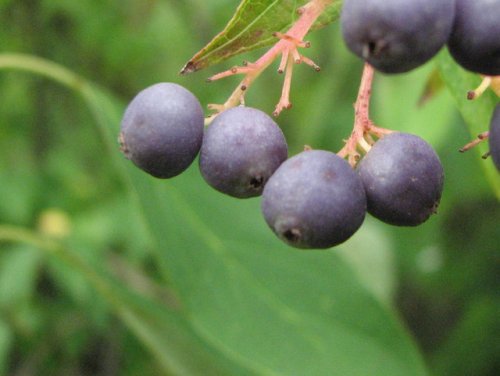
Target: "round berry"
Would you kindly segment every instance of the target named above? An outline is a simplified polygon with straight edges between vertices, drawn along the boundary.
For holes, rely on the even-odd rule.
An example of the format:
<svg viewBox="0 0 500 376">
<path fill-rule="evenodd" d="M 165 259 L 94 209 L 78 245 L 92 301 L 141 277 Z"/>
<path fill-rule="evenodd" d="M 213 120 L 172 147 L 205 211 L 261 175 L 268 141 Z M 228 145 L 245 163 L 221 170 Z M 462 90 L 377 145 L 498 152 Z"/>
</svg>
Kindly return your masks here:
<svg viewBox="0 0 500 376">
<path fill-rule="evenodd" d="M 119 138 L 123 154 L 142 170 L 158 178 L 170 178 L 179 174 L 189 167 L 199 152 L 202 141 L 204 125 L 204 116 L 202 108 L 198 100 L 190 91 L 175 83 L 158 83 L 143 90 L 136 95 L 126 109 L 121 124 L 121 130 Z"/>
<path fill-rule="evenodd" d="M 335 154 L 327 151 L 317 150 L 309 150 L 292 157 L 282 164 L 269 180 L 263 191 L 262 210 L 266 222 L 279 238 L 290 245 L 299 248 L 328 248 L 339 244 L 345 241 L 354 234 L 361 225 L 364 219 L 366 211 L 366 197 L 360 178 L 347 162 Z"/>
<path fill-rule="evenodd" d="M 344 0 L 341 16 L 341 25 L 344 41 L 350 50 L 380 71 L 387 73 L 399 73 L 409 71 L 423 64 L 433 57 L 445 44 L 450 34 L 454 17 L 454 6 L 455 0 L 414 0 L 410 1 L 392 0 Z"/>
<path fill-rule="evenodd" d="M 257 109 L 240 106 L 225 111 L 218 115 L 205 131 L 199 161 L 201 174 L 209 185 L 221 192 L 237 198 L 247 198 L 260 195 L 268 179 L 287 157 L 288 150 L 285 138 L 281 130 L 271 117 Z"/>
<path fill-rule="evenodd" d="M 500 1 L 496 0 L 456 0 L 456 14 L 453 29 L 448 44 L 449 51 L 457 63 L 468 70 L 486 75 L 500 75 Z"/>
<path fill-rule="evenodd" d="M 497 104 L 491 119 L 489 133 L 489 145 L 491 157 L 498 171 L 500 171 L 500 104 Z"/>
<path fill-rule="evenodd" d="M 385 136 L 376 142 L 358 165 L 358 171 L 363 183 L 366 193 L 369 213 L 375 217 L 389 224 L 401 226 L 416 226 L 426 221 L 436 210 L 439 204 L 443 187 L 444 173 L 438 156 L 429 144 L 419 137 L 411 134 L 395 132 Z"/>
</svg>

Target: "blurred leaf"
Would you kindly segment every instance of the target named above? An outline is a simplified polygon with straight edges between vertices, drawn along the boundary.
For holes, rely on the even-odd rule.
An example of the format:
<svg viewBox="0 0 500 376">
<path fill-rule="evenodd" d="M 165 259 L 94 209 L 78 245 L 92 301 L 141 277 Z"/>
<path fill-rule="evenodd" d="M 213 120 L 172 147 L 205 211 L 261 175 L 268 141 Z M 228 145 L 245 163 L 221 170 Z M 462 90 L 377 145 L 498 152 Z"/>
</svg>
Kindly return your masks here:
<svg viewBox="0 0 500 376">
<path fill-rule="evenodd" d="M 7 324 L 0 318 L 0 375 L 6 375 L 7 373 L 9 362 L 9 355 L 11 347 L 13 340 L 13 334 L 11 330 Z"/>
<path fill-rule="evenodd" d="M 272 33 L 277 32 L 286 32 L 298 18 L 297 10 L 309 1 L 307 0 L 292 1 L 288 0 L 242 0 L 235 13 L 224 29 L 211 41 L 188 61 L 181 71 L 182 74 L 190 73 L 218 63 L 236 55 L 276 43 L 277 39 Z M 336 20 L 339 16 L 342 2 L 338 0 L 334 0 L 332 4 L 327 7 L 324 13 L 316 22 L 312 29 L 320 28 Z"/>
<path fill-rule="evenodd" d="M 444 87 L 444 83 L 441 77 L 438 69 L 433 69 L 427 78 L 425 85 L 418 102 L 418 105 L 421 106 L 425 105 L 428 101 L 433 99 L 437 93 L 439 93 Z"/>
<path fill-rule="evenodd" d="M 425 374 L 420 361 L 391 315 L 363 288 L 350 268 L 334 253 L 319 251 L 301 252 L 283 246 L 269 234 L 267 238 L 258 240 L 235 222 L 231 228 L 232 233 L 237 233 L 238 242 L 226 242 L 218 234 L 218 225 L 210 221 L 203 221 L 177 189 L 152 183 L 141 174 L 139 190 L 149 218 L 154 222 L 151 226 L 167 257 L 173 280 L 189 308 L 192 322 L 198 333 L 221 352 L 226 354 L 255 373 L 357 375 Z"/>
<path fill-rule="evenodd" d="M 40 182 L 39 178 L 23 167 L 16 165 L 16 169 L 0 171 L 0 180 L 3 182 L 0 185 L 0 196 L 3 200 L 0 200 L 0 213 L 2 213 L 2 219 L 17 223 L 28 222 L 32 214 L 31 210 L 33 204 L 37 198 L 37 193 L 40 189 Z"/>
<path fill-rule="evenodd" d="M 454 61 L 447 51 L 443 50 L 438 56 L 437 63 L 443 79 L 455 100 L 458 108 L 468 127 L 471 135 L 471 139 L 475 138 L 479 134 L 489 129 L 490 120 L 495 106 L 498 100 L 492 92 L 486 92 L 479 98 L 473 101 L 467 100 L 467 93 L 478 86 L 481 81 L 480 76 L 466 71 L 457 64 Z M 500 200 L 500 175 L 490 159 L 482 164 L 484 172 L 489 182 L 496 197 Z M 488 146 L 486 141 L 474 148 L 479 157 L 488 151 Z"/>
<path fill-rule="evenodd" d="M 404 132 L 415 134 L 421 137 L 437 149 L 440 143 L 448 142 L 447 137 L 456 111 L 453 105 L 453 100 L 448 96 L 446 91 L 436 92 L 434 98 L 424 106 L 419 106 L 420 96 L 425 87 L 427 78 L 432 70 L 432 65 L 428 65 L 407 74 L 391 76 L 383 75 L 375 75 L 375 89 L 376 94 L 372 97 L 374 120 L 379 126 Z"/>
<path fill-rule="evenodd" d="M 6 226 L 0 226 L 0 242 L 17 242 L 26 243 L 45 251 L 57 260 L 71 267 L 73 271 L 83 276 L 108 302 L 119 316 L 130 329 L 146 346 L 156 358 L 165 372 L 182 375 L 219 375 L 226 374 L 224 360 L 219 358 L 217 362 L 211 355 L 211 350 L 204 345 L 178 312 L 173 311 L 162 305 L 143 298 L 125 289 L 119 281 L 113 280 L 101 265 L 91 265 L 61 244 L 21 228 Z"/>
<path fill-rule="evenodd" d="M 230 231 L 221 227 L 213 212 L 203 210 L 214 193 L 197 177 L 188 173 L 174 181 L 152 179 L 120 156 L 116 143 L 121 113 L 120 107 L 105 92 L 61 67 L 33 57 L 5 55 L 0 57 L 0 66 L 21 69 L 46 75 L 67 85 L 81 94 L 93 113 L 106 143 L 112 150 L 109 156 L 117 161 L 117 168 L 132 185 L 142 213 L 155 240 L 159 256 L 168 270 L 170 282 L 177 291 L 183 306 L 182 317 L 137 297 L 132 299 L 114 283 L 104 279 L 93 270 L 71 260 L 113 305 L 124 321 L 161 361 L 166 370 L 178 371 L 191 366 L 191 374 L 299 374 L 358 375 L 425 375 L 426 371 L 418 352 L 394 314 L 364 287 L 358 276 L 335 252 L 321 251 L 302 252 L 286 247 L 269 232 L 258 239 L 248 229 L 246 219 L 239 223 L 239 218 L 245 216 L 252 225 L 263 229 L 265 225 L 259 217 L 255 200 L 246 201 L 250 210 L 233 216 Z M 200 205 L 192 203 L 191 189 L 196 191 Z M 232 232 L 236 241 L 227 241 L 225 234 Z M 238 205 L 237 201 L 226 200 L 229 205 Z"/>
<path fill-rule="evenodd" d="M 345 243 L 339 251 L 339 255 L 350 265 L 357 274 L 360 281 L 364 286 L 368 290 L 382 302 L 389 306 L 392 304 L 396 287 L 396 267 L 394 253 L 394 245 L 392 244 L 388 235 L 374 218 L 368 216 L 363 224 L 362 231 Z M 367 243 L 372 246 L 366 247 Z"/>
<path fill-rule="evenodd" d="M 439 375 L 444 376 L 492 375 L 498 373 L 498 356 L 500 348 L 497 336 L 491 335 L 491 333 L 500 333 L 500 327 L 498 316 L 500 309 L 500 304 L 497 297 L 488 297 L 482 296 L 474 299 L 454 329 L 434 356 L 433 361 L 435 367 Z M 483 351 L 471 351 L 480 347 Z"/>
<path fill-rule="evenodd" d="M 25 245 L 19 245 L 2 250 L 2 257 L 0 267 L 0 306 L 6 308 L 13 309 L 15 305 L 26 303 L 31 297 L 35 291 L 37 276 L 42 259 L 42 255 L 37 250 Z"/>
</svg>

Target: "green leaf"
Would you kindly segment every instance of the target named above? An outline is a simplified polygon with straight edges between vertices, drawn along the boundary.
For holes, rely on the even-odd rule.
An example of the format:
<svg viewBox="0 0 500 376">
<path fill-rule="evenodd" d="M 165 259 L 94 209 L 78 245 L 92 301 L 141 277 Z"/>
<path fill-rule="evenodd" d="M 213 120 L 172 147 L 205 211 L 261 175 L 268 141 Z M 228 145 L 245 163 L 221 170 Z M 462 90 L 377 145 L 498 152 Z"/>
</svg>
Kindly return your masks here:
<svg viewBox="0 0 500 376">
<path fill-rule="evenodd" d="M 87 267 L 85 274 L 114 307 L 122 319 L 162 362 L 166 370 L 177 372 L 192 363 L 197 366 L 188 374 L 267 375 L 425 375 L 426 371 L 418 351 L 405 330 L 386 302 L 381 302 L 365 285 L 369 279 L 360 280 L 359 271 L 354 271 L 336 251 L 301 251 L 289 248 L 276 239 L 261 218 L 258 200 L 235 201 L 214 191 L 203 182 L 195 166 L 177 178 L 166 181 L 151 178 L 120 156 L 115 140 L 122 112 L 105 92 L 85 81 L 75 79 L 65 69 L 37 60 L 36 72 L 49 75 L 44 67 L 57 74 L 58 81 L 72 83 L 71 87 L 81 94 L 91 109 L 106 143 L 114 148 L 110 156 L 116 160 L 117 169 L 131 185 L 133 199 L 139 204 L 137 212 L 129 214 L 143 217 L 155 241 L 160 263 L 168 272 L 169 283 L 177 292 L 182 308 L 178 315 L 162 306 L 142 299 L 128 299 L 128 292 L 118 289 L 115 284 L 97 277 Z M 32 59 L 18 56 L 15 67 L 30 66 Z M 362 228 L 356 236 L 364 238 Z"/>
<path fill-rule="evenodd" d="M 468 128 L 471 135 L 471 140 L 475 138 L 481 133 L 489 129 L 490 120 L 494 109 L 499 99 L 489 90 L 477 99 L 472 101 L 467 99 L 467 92 L 474 89 L 481 83 L 481 78 L 478 74 L 474 74 L 466 71 L 457 64 L 454 61 L 447 51 L 443 50 L 438 56 L 437 63 L 443 79 L 455 100 L 458 108 Z M 500 200 L 500 175 L 490 159 L 481 164 L 483 170 L 496 197 Z M 468 153 L 476 152 L 478 158 L 488 152 L 488 142 L 483 142 Z"/>
<path fill-rule="evenodd" d="M 271 45 L 277 42 L 277 38 L 273 36 L 274 32 L 286 32 L 298 18 L 297 10 L 309 1 L 306 0 L 242 0 L 235 13 L 224 29 L 211 41 L 190 59 L 181 71 L 182 74 L 191 73 L 223 61 L 231 57 L 259 48 Z M 332 4 L 327 7 L 325 11 L 319 18 L 312 29 L 318 29 L 338 19 L 342 2 L 338 0 L 334 0 Z"/>
<path fill-rule="evenodd" d="M 428 102 L 422 107 L 418 105 L 429 74 L 432 70 L 432 66 L 428 65 L 407 74 L 394 76 L 389 79 L 383 78 L 375 82 L 377 95 L 372 98 L 374 121 L 380 126 L 418 135 L 437 148 L 440 143 L 447 141 L 449 130 L 453 126 L 452 120 L 456 112 L 453 100 L 445 91 L 436 95 L 432 100 Z"/>
<path fill-rule="evenodd" d="M 393 315 L 367 291 L 351 268 L 334 252 L 314 251 L 302 252 L 288 248 L 275 239 L 262 222 L 258 207 L 250 201 L 238 205 L 224 198 L 217 200 L 211 191 L 198 186 L 204 182 L 195 180 L 189 173 L 176 183 L 165 185 L 142 178 L 136 182 L 148 218 L 155 221 L 150 226 L 167 259 L 172 279 L 190 312 L 191 322 L 197 333 L 218 350 L 254 374 L 398 375 L 418 375 L 425 374 L 421 361 L 413 346 Z M 232 219 L 231 225 L 220 219 L 220 214 Z M 238 220 L 243 214 L 246 219 Z"/>
</svg>

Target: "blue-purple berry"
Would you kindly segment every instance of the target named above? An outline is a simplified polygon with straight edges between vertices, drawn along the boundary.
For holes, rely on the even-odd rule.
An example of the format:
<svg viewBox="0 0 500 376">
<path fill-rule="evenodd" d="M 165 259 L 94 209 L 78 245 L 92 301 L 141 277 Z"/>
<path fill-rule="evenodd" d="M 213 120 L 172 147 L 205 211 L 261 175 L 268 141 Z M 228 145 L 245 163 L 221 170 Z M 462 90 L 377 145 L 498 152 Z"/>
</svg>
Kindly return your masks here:
<svg viewBox="0 0 500 376">
<path fill-rule="evenodd" d="M 281 165 L 269 180 L 264 189 L 261 208 L 266 222 L 278 237 L 289 245 L 299 248 L 327 248 L 335 246 L 345 241 L 355 233 L 364 221 L 366 210 L 366 198 L 361 179 L 346 161 L 335 154 L 327 151 L 317 150 L 307 150 L 289 159 Z"/>
<path fill-rule="evenodd" d="M 438 156 L 430 145 L 420 137 L 406 133 L 394 132 L 377 141 L 360 162 L 357 168 L 365 189 L 368 206 L 368 212 L 375 217 L 389 224 L 401 226 L 415 226 L 424 222 L 436 211 L 439 204 L 443 188 L 444 178 L 443 168 Z"/>
<path fill-rule="evenodd" d="M 457 63 L 468 70 L 486 75 L 500 75 L 500 1 L 496 0 L 456 0 L 456 12 L 454 24 L 452 32 L 448 42 L 448 48 L 450 53 Z"/>
<path fill-rule="evenodd" d="M 123 154 L 141 169 L 157 178 L 170 178 L 179 174 L 188 168 L 194 160 L 199 152 L 202 141 L 204 126 L 204 116 L 202 108 L 198 100 L 190 91 L 175 83 L 158 83 L 147 88 L 138 93 L 129 104 L 125 111 L 121 124 L 121 129 L 119 140 Z"/>
<path fill-rule="evenodd" d="M 219 114 L 208 127 L 205 132 L 201 149 L 199 162 L 201 174 L 208 184 L 217 190 L 228 195 L 239 198 L 247 198 L 261 195 L 263 189 L 269 178 L 287 157 L 288 150 L 286 141 L 282 131 L 272 118 L 264 112 L 254 108 L 239 106 L 225 111 Z"/>
<path fill-rule="evenodd" d="M 413 0 L 409 1 L 395 0 L 344 0 L 341 16 L 341 25 L 344 41 L 350 50 L 380 71 L 387 73 L 400 73 L 409 71 L 423 64 L 433 57 L 447 42 L 452 28 L 455 10 L 455 0 Z"/>
</svg>

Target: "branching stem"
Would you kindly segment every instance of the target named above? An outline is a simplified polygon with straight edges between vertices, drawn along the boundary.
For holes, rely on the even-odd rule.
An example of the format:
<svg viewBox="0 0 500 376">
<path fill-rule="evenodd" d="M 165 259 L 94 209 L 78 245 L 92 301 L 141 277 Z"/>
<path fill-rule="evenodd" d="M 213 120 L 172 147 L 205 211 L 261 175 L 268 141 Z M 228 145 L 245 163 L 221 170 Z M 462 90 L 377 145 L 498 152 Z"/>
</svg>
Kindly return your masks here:
<svg viewBox="0 0 500 376">
<path fill-rule="evenodd" d="M 369 151 L 374 142 L 374 138 L 379 138 L 393 131 L 378 127 L 371 121 L 369 113 L 370 103 L 374 73 L 374 68 L 367 63 L 365 63 L 362 76 L 357 98 L 354 107 L 355 118 L 354 123 L 353 130 L 348 140 L 347 139 L 344 146 L 337 154 L 343 158 L 347 158 L 349 163 L 354 167 L 361 157 L 361 154 L 357 151 L 360 150 L 365 153 Z"/>
<path fill-rule="evenodd" d="M 240 105 L 244 102 L 244 96 L 250 86 L 253 82 L 278 56 L 282 56 L 278 72 L 285 72 L 285 83 L 282 91 L 282 95 L 274 113 L 276 116 L 280 113 L 282 109 L 290 107 L 289 96 L 292 71 L 291 64 L 304 62 L 319 72 L 319 67 L 311 60 L 300 55 L 297 48 L 305 48 L 309 47 L 309 43 L 302 40 L 309 31 L 317 19 L 323 12 L 327 6 L 336 0 L 312 0 L 298 10 L 300 16 L 294 24 L 285 34 L 275 33 L 279 41 L 255 62 L 246 64 L 242 67 L 234 67 L 227 71 L 212 76 L 208 81 L 212 81 L 237 74 L 245 74 L 244 78 L 230 96 L 225 103 L 221 105 L 212 104 L 208 107 L 218 113 L 226 109 Z M 213 119 L 213 115 L 205 121 L 208 123 Z"/>
</svg>

